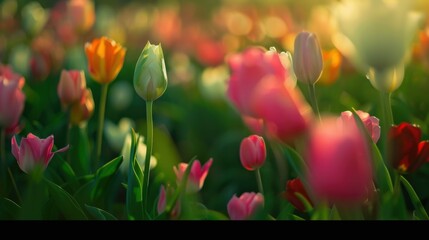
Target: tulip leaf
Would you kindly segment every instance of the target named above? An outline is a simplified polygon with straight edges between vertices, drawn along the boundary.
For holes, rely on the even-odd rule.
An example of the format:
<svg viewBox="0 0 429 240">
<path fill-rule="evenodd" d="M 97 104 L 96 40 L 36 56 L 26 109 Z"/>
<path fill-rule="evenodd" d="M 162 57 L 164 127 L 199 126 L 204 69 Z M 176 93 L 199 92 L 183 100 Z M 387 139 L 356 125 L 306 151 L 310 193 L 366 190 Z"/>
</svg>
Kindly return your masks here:
<svg viewBox="0 0 429 240">
<path fill-rule="evenodd" d="M 91 161 L 89 161 L 90 157 L 89 140 L 86 131 L 85 127 L 76 126 L 72 126 L 69 131 L 69 138 L 70 148 L 68 153 L 68 157 L 70 161 L 71 166 L 78 176 L 85 175 L 90 173 L 90 167 Z"/>
<path fill-rule="evenodd" d="M 44 174 L 46 178 L 47 178 L 53 182 L 62 186 L 66 183 L 67 183 L 68 188 L 69 186 L 71 190 L 76 190 L 78 187 L 78 182 L 77 182 L 75 173 L 69 163 L 66 162 L 62 157 L 58 156 L 56 156 L 49 164 L 47 169 Z"/>
<path fill-rule="evenodd" d="M 330 209 L 327 203 L 325 202 L 320 202 L 314 209 L 313 214 L 312 212 L 311 220 L 329 220 L 330 218 Z"/>
<path fill-rule="evenodd" d="M 407 179 L 402 176 L 400 176 L 400 180 L 404 186 L 408 193 L 415 208 L 417 217 L 420 219 L 429 220 L 429 217 L 417 194 L 414 190 L 412 186 L 408 181 Z"/>
<path fill-rule="evenodd" d="M 110 213 L 102 209 L 96 207 L 90 206 L 85 204 L 85 207 L 88 212 L 89 212 L 91 217 L 95 220 L 117 220 L 117 218 Z"/>
<path fill-rule="evenodd" d="M 212 210 L 207 209 L 206 212 L 205 220 L 228 220 L 229 218 L 222 213 Z"/>
<path fill-rule="evenodd" d="M 384 162 L 380 152 L 377 146 L 373 141 L 362 121 L 358 114 L 356 112 L 354 108 L 352 113 L 359 129 L 364 135 L 371 148 L 373 163 L 375 170 L 374 175 L 375 173 L 375 179 L 382 193 L 391 192 L 393 191 L 393 187 L 391 177 L 387 168 Z"/>
<path fill-rule="evenodd" d="M 136 160 L 136 156 L 138 144 L 138 139 L 134 130 L 135 129 L 131 129 L 131 140 L 132 140 L 130 152 L 130 160 L 128 176 L 128 180 L 126 196 L 126 207 L 128 219 L 133 220 L 139 220 L 143 219 L 143 208 L 142 203 L 143 199 L 142 192 L 142 172 L 140 167 Z"/>
<path fill-rule="evenodd" d="M 66 219 L 73 220 L 78 220 L 87 219 L 87 218 L 83 211 L 76 200 L 67 192 L 62 188 L 56 184 L 46 179 L 45 178 L 46 187 L 47 185 L 50 196 L 54 201 L 53 201 L 57 208 L 62 214 Z"/>
<path fill-rule="evenodd" d="M 95 185 L 93 189 L 91 195 L 91 199 L 92 197 L 93 201 L 97 201 L 106 194 L 107 190 L 111 189 L 110 186 L 113 181 L 116 174 L 123 160 L 123 156 L 120 156 L 116 158 L 107 163 L 98 169 L 95 175 Z"/>
<path fill-rule="evenodd" d="M 295 208 L 291 203 L 287 201 L 283 201 L 282 208 L 279 215 L 277 216 L 277 220 L 292 220 L 293 218 L 292 216 L 295 209 Z"/>
<path fill-rule="evenodd" d="M 8 220 L 15 219 L 21 208 L 20 206 L 13 201 L 7 198 L 0 198 L 0 220 Z"/>
<path fill-rule="evenodd" d="M 289 163 L 295 171 L 296 172 L 298 176 L 304 184 L 305 185 L 307 185 L 307 182 L 305 174 L 307 168 L 306 164 L 302 158 L 294 149 L 287 145 L 285 145 L 285 152 Z"/>
</svg>

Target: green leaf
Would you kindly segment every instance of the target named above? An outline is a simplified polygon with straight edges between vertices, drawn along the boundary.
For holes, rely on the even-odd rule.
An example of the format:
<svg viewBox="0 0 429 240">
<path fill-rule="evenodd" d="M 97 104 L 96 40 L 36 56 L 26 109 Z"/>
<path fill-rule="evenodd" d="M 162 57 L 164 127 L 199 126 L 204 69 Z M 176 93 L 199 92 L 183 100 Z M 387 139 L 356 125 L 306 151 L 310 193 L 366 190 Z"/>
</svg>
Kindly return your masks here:
<svg viewBox="0 0 429 240">
<path fill-rule="evenodd" d="M 379 213 L 379 219 L 382 220 L 399 220 L 408 219 L 409 216 L 408 216 L 406 207 L 403 195 L 400 190 L 396 193 L 393 193 L 389 192 L 382 195 L 381 196 L 380 208 Z"/>
<path fill-rule="evenodd" d="M 136 155 L 137 151 L 138 141 L 135 131 L 131 128 L 132 140 L 130 154 L 130 162 L 129 166 L 128 179 L 126 199 L 126 206 L 128 219 L 133 220 L 139 220 L 143 219 L 143 208 L 142 203 L 143 199 L 142 192 L 142 172 L 136 160 Z"/>
<path fill-rule="evenodd" d="M 69 154 L 70 163 L 73 168 L 78 176 L 85 175 L 90 173 L 90 163 L 91 165 L 90 157 L 89 140 L 86 131 L 85 127 L 76 126 L 72 126 L 69 131 L 69 135 L 70 147 L 68 154 Z"/>
<path fill-rule="evenodd" d="M 95 220 L 117 220 L 117 218 L 110 213 L 102 209 L 96 207 L 90 206 L 85 204 L 85 206 L 87 210 L 90 214 Z"/>
<path fill-rule="evenodd" d="M 417 194 L 410 183 L 409 183 L 407 179 L 402 176 L 400 176 L 400 180 L 404 186 L 408 193 L 415 208 L 417 217 L 420 219 L 429 220 L 429 217 Z"/>
<path fill-rule="evenodd" d="M 317 206 L 316 206 L 313 213 L 311 217 L 311 220 L 329 220 L 330 218 L 330 209 L 327 203 L 322 202 Z"/>
<path fill-rule="evenodd" d="M 116 174 L 123 160 L 123 156 L 120 156 L 116 158 L 107 163 L 98 169 L 95 175 L 95 186 L 92 192 L 91 197 L 94 201 L 99 201 L 101 197 L 106 196 L 106 192 L 110 189 L 110 184 L 113 182 L 115 174 Z"/>
<path fill-rule="evenodd" d="M 78 184 L 75 173 L 72 168 L 62 157 L 58 156 L 53 160 L 51 161 L 46 170 L 44 174 L 46 178 L 59 185 L 64 185 L 66 182 L 70 190 L 75 190 L 78 188 Z"/>
<path fill-rule="evenodd" d="M 295 209 L 295 208 L 291 203 L 287 201 L 283 201 L 282 208 L 279 215 L 277 216 L 277 220 L 292 220 L 293 218 L 292 216 Z"/>
<path fill-rule="evenodd" d="M 20 211 L 21 209 L 21 207 L 13 201 L 7 198 L 1 198 L 0 201 L 0 220 L 10 220 L 15 219 L 15 218 Z"/>
<path fill-rule="evenodd" d="M 78 220 L 87 219 L 87 218 L 83 211 L 76 200 L 67 192 L 59 186 L 56 184 L 50 181 L 45 179 L 44 183 L 45 182 L 48 188 L 49 193 L 51 198 L 53 199 L 56 206 L 66 219 L 73 220 Z"/>
<path fill-rule="evenodd" d="M 205 220 L 229 220 L 229 218 L 222 213 L 212 210 L 207 209 L 206 211 L 206 215 Z"/>
<path fill-rule="evenodd" d="M 305 173 L 307 170 L 307 166 L 303 159 L 302 158 L 294 149 L 287 145 L 285 145 L 285 152 L 287 156 L 287 159 L 289 163 L 297 174 L 300 179 L 303 183 L 304 185 L 308 185 L 306 175 L 305 177 Z"/>
</svg>

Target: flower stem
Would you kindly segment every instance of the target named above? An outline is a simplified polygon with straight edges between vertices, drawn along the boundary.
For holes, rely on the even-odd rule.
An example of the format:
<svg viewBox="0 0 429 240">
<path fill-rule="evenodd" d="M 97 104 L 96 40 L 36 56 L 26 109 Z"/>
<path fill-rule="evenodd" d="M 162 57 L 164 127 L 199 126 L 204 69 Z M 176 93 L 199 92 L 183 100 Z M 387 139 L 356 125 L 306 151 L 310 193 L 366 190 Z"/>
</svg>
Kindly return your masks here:
<svg viewBox="0 0 429 240">
<path fill-rule="evenodd" d="M 146 134 L 147 143 L 146 141 L 147 149 L 145 159 L 145 164 L 143 178 L 143 188 L 142 192 L 143 198 L 142 205 L 143 203 L 143 210 L 148 213 L 148 191 L 149 183 L 150 165 L 150 161 L 152 153 L 153 143 L 153 126 L 152 111 L 153 101 L 147 101 L 146 103 L 146 107 L 147 129 L 147 136 Z M 146 217 L 146 214 L 144 214 L 144 217 Z"/>
<path fill-rule="evenodd" d="M 315 92 L 315 84 L 307 84 L 309 92 L 310 102 L 313 110 L 317 115 L 319 120 L 321 119 L 320 117 L 320 113 L 319 109 Z"/>
<path fill-rule="evenodd" d="M 404 186 L 408 193 L 415 208 L 417 213 L 418 213 L 419 217 L 425 220 L 429 220 L 429 217 L 417 194 L 410 183 L 402 176 L 400 176 L 400 180 Z"/>
<path fill-rule="evenodd" d="M 264 195 L 263 184 L 262 185 L 262 180 L 260 172 L 260 168 L 259 168 L 255 171 L 256 175 L 256 176 L 258 187 L 259 192 L 263 195 Z"/>
<path fill-rule="evenodd" d="M 387 141 L 388 133 L 390 128 L 394 123 L 393 119 L 393 115 L 391 107 L 391 100 L 390 98 L 391 94 L 389 93 L 384 92 L 380 91 L 380 101 L 382 114 L 381 125 L 382 150 L 382 152 L 383 158 L 385 162 L 387 166 L 389 166 L 387 158 Z"/>
<path fill-rule="evenodd" d="M 7 168 L 8 173 L 11 180 L 12 185 L 15 191 L 19 202 L 22 202 L 22 199 L 19 192 L 15 181 L 12 173 L 8 165 L 7 165 L 5 149 L 5 145 L 6 135 L 5 130 L 6 129 L 2 128 L 0 130 L 0 150 L 2 165 L 1 169 L 5 169 Z M 6 178 L 5 175 L 6 174 L 2 172 L 2 175 L 4 176 L 4 180 Z"/>
<path fill-rule="evenodd" d="M 106 102 L 108 89 L 109 84 L 107 82 L 106 84 L 102 84 L 102 87 L 100 100 L 99 104 L 100 108 L 99 110 L 98 127 L 97 141 L 96 158 L 95 167 L 97 168 L 99 163 L 100 163 L 102 144 L 102 136 L 104 123 L 105 109 Z"/>
</svg>

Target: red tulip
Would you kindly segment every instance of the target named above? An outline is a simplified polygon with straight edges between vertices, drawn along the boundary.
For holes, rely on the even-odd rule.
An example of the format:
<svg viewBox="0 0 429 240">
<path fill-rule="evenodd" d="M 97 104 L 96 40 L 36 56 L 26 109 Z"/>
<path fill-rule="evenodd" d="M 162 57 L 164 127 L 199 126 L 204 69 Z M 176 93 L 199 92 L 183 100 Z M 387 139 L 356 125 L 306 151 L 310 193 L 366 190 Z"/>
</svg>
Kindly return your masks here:
<svg viewBox="0 0 429 240">
<path fill-rule="evenodd" d="M 250 171 L 255 170 L 259 168 L 264 164 L 266 157 L 266 148 L 264 140 L 261 136 L 256 135 L 252 135 L 243 139 L 240 146 L 240 159 L 243 167 Z"/>
<path fill-rule="evenodd" d="M 187 189 L 187 190 L 192 192 L 196 192 L 202 189 L 206 177 L 207 177 L 208 173 L 213 161 L 213 159 L 209 159 L 202 167 L 199 160 L 195 160 L 192 165 L 188 180 Z M 182 180 L 184 174 L 189 164 L 185 163 L 180 163 L 177 169 L 175 165 L 174 168 L 173 168 L 177 178 L 177 181 L 180 183 Z"/>
<path fill-rule="evenodd" d="M 232 221 L 233 220 L 245 220 L 251 218 L 259 208 L 262 208 L 264 204 L 264 198 L 262 194 L 258 193 L 250 192 L 251 193 L 245 192 L 238 198 L 235 194 L 228 203 L 227 207 L 228 213 Z"/>
<path fill-rule="evenodd" d="M 0 128 L 8 128 L 15 127 L 18 123 L 20 117 L 23 111 L 25 102 L 25 96 L 21 89 L 23 84 L 23 80 L 14 81 L 16 80 L 10 80 L 0 75 Z"/>
<path fill-rule="evenodd" d="M 391 126 L 388 137 L 388 146 L 389 160 L 392 165 L 396 169 L 401 173 L 410 173 L 414 172 L 421 167 L 421 165 L 429 161 L 429 141 L 420 141 L 422 132 L 418 126 L 404 122 L 396 126 Z"/>
<path fill-rule="evenodd" d="M 302 212 L 303 212 L 307 211 L 302 201 L 296 194 L 300 194 L 303 197 L 311 204 L 312 204 L 312 202 L 305 189 L 300 179 L 296 178 L 291 180 L 287 181 L 286 191 L 284 195 L 285 198 L 297 209 Z"/>
</svg>

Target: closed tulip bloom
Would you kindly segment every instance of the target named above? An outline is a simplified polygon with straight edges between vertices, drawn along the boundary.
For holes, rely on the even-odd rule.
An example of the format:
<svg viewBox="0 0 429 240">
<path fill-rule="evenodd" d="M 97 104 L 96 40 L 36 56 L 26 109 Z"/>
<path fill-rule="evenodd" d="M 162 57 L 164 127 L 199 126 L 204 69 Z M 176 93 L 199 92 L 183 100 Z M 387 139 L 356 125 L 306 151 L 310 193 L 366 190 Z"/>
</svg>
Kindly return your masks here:
<svg viewBox="0 0 429 240">
<path fill-rule="evenodd" d="M 203 185 L 213 161 L 213 159 L 209 159 L 202 167 L 199 160 L 195 160 L 192 165 L 191 168 L 188 180 L 187 186 L 187 190 L 191 192 L 196 192 L 202 189 Z M 185 163 L 180 163 L 177 168 L 175 165 L 173 168 L 177 178 L 177 182 L 180 183 L 189 164 Z"/>
<path fill-rule="evenodd" d="M 429 161 L 429 141 L 421 141 L 421 129 L 417 126 L 404 122 L 400 124 L 391 127 L 388 135 L 388 154 L 388 158 L 393 167 L 401 173 L 412 173 L 419 169 L 423 164 Z"/>
<path fill-rule="evenodd" d="M 126 51 L 121 45 L 110 39 L 106 37 L 102 37 L 94 39 L 91 43 L 85 43 L 85 52 L 88 60 L 88 64 L 89 72 L 92 78 L 99 83 L 102 84 L 110 83 L 115 79 L 122 68 Z"/>
<path fill-rule="evenodd" d="M 308 176 L 309 184 L 315 196 L 322 200 L 326 200 L 332 203 L 351 204 L 358 204 L 367 199 L 372 183 L 372 168 L 370 155 L 368 147 L 364 137 L 356 126 L 339 124 L 335 118 L 325 118 L 312 129 L 308 146 L 307 161 L 309 169 Z"/>
<path fill-rule="evenodd" d="M 68 106 L 76 102 L 80 101 L 84 92 L 86 88 L 86 81 L 85 76 L 83 71 L 73 70 L 68 71 L 66 70 L 62 70 L 60 80 L 57 88 L 57 92 L 61 102 L 63 106 Z"/>
<path fill-rule="evenodd" d="M 0 128 L 8 128 L 13 127 L 18 124 L 19 119 L 23 111 L 25 102 L 25 96 L 21 89 L 23 84 L 23 80 L 15 81 L 17 80 L 10 80 L 0 75 Z"/>
<path fill-rule="evenodd" d="M 251 218 L 256 213 L 258 209 L 263 208 L 264 204 L 264 196 L 260 193 L 249 192 L 245 192 L 238 198 L 235 194 L 228 203 L 227 208 L 228 213 L 232 221 L 233 220 L 246 220 Z"/>
<path fill-rule="evenodd" d="M 373 116 L 370 116 L 369 113 L 363 112 L 365 111 L 358 110 L 357 113 L 364 125 L 368 133 L 376 144 L 380 136 L 380 132 L 379 119 Z M 343 125 L 344 124 L 351 124 L 355 125 L 356 124 L 355 120 L 351 111 L 345 111 L 341 113 L 340 121 L 341 119 Z"/>
<path fill-rule="evenodd" d="M 323 67 L 323 57 L 322 53 L 321 48 L 316 35 L 312 33 L 308 32 L 301 32 L 295 37 L 294 48 L 294 55 L 293 57 L 294 61 L 293 66 L 295 74 L 298 80 L 308 84 L 312 84 L 316 83 L 319 79 L 322 73 Z"/>
<path fill-rule="evenodd" d="M 167 203 L 168 199 L 171 199 L 174 195 L 173 189 L 172 189 L 168 184 L 166 189 L 163 184 L 162 186 L 161 184 L 160 192 L 157 205 L 157 210 L 158 214 L 162 214 L 165 210 Z M 180 214 L 181 210 L 181 205 L 180 200 L 179 198 L 176 202 L 176 203 L 170 214 L 170 217 L 174 219 L 178 218 Z"/>
<path fill-rule="evenodd" d="M 298 196 L 297 194 L 299 194 L 310 204 L 312 204 L 312 202 L 304 187 L 301 180 L 299 178 L 295 178 L 288 181 L 287 180 L 286 190 L 284 194 L 284 197 L 297 209 L 302 212 L 306 212 L 306 208 L 303 202 Z"/>
<path fill-rule="evenodd" d="M 251 135 L 251 136 L 244 138 L 241 143 L 240 148 L 240 159 L 242 164 L 244 168 L 250 171 L 255 170 L 259 168 L 264 164 L 266 157 L 266 148 L 265 143 L 263 137 L 256 135 Z"/>
<path fill-rule="evenodd" d="M 55 153 L 62 152 L 66 151 L 69 147 L 68 145 L 54 152 L 51 152 L 54 145 L 54 138 L 52 134 L 47 139 L 41 139 L 34 135 L 30 133 L 26 137 L 22 138 L 20 145 L 19 146 L 14 135 L 11 141 L 12 151 L 13 156 L 16 158 L 18 164 L 22 171 L 28 173 L 32 170 L 38 165 L 44 169 L 46 168 L 51 160 Z"/>
<path fill-rule="evenodd" d="M 75 125 L 79 125 L 81 123 L 86 121 L 92 116 L 94 109 L 95 106 L 91 90 L 89 89 L 85 89 L 79 102 L 74 103 L 71 108 L 70 115 L 70 122 Z"/>
<path fill-rule="evenodd" d="M 258 86 L 251 100 L 252 109 L 259 117 L 264 120 L 268 133 L 272 137 L 279 139 L 285 142 L 292 140 L 302 134 L 306 132 L 313 116 L 311 108 L 300 93 L 299 89 L 286 86 L 272 77 L 270 77 L 263 80 Z"/>
<path fill-rule="evenodd" d="M 142 52 L 136 64 L 134 75 L 134 87 L 139 96 L 146 101 L 153 101 L 162 96 L 166 89 L 168 84 L 165 62 L 161 45 L 153 45 L 149 42 L 148 42 Z"/>
<path fill-rule="evenodd" d="M 231 70 L 231 74 L 228 85 L 227 93 L 228 97 L 232 103 L 238 110 L 241 114 L 256 117 L 255 113 L 253 112 L 249 103 L 255 89 L 262 79 L 268 76 L 274 76 L 274 79 L 280 83 L 284 83 L 289 77 L 289 73 L 283 65 L 278 53 L 274 51 L 268 51 L 266 52 L 260 48 L 252 47 L 239 54 L 235 54 L 228 59 L 229 66 Z"/>
</svg>

